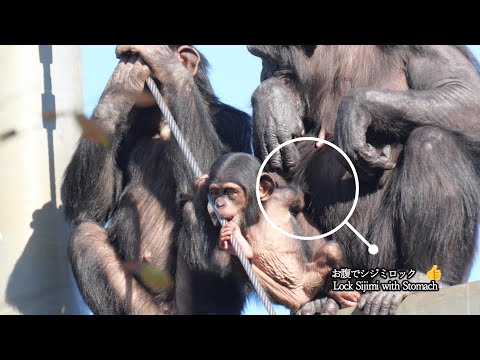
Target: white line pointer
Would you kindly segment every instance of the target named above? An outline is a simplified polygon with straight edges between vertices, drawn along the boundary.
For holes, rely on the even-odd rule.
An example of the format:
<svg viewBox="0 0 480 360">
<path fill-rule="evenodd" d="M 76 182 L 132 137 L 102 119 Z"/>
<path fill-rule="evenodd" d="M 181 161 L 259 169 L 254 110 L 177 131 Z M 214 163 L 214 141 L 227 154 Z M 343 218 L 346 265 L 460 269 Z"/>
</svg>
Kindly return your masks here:
<svg viewBox="0 0 480 360">
<path fill-rule="evenodd" d="M 361 241 L 367 245 L 369 253 L 373 255 L 377 254 L 379 250 L 377 245 L 371 244 L 356 230 L 356 228 L 347 221 L 346 224 L 356 236 L 360 238 Z"/>
</svg>

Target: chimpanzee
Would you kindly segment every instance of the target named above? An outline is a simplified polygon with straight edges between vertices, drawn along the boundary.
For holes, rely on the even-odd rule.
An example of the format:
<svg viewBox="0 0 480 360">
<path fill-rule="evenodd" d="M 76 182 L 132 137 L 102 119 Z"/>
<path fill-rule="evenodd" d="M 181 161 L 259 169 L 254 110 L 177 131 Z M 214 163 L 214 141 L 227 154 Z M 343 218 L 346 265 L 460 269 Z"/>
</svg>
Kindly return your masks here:
<svg viewBox="0 0 480 360">
<path fill-rule="evenodd" d="M 356 292 L 342 292 L 323 289 L 332 269 L 342 265 L 341 251 L 337 244 L 321 240 L 314 242 L 299 241 L 274 230 L 262 215 L 258 206 L 255 193 L 257 175 L 260 169 L 260 162 L 252 155 L 241 153 L 229 153 L 219 158 L 213 165 L 209 175 L 201 178 L 196 184 L 200 189 L 197 200 L 198 228 L 188 232 L 192 243 L 202 246 L 208 245 L 212 250 L 219 247 L 236 256 L 230 242 L 230 236 L 233 234 L 246 256 L 252 260 L 252 266 L 261 283 L 274 302 L 279 303 L 295 311 L 308 302 L 320 291 L 324 291 L 341 303 L 349 306 L 356 305 L 360 294 Z M 276 174 L 263 173 L 260 178 L 259 191 L 261 202 L 272 221 L 289 233 L 299 235 L 319 233 L 304 221 L 302 214 L 304 201 L 302 192 L 294 186 L 288 185 L 286 181 Z M 190 285 L 196 289 L 194 298 L 198 298 L 204 290 L 199 284 L 199 272 Z M 230 222 L 220 230 L 215 224 L 217 219 L 212 215 L 214 210 L 224 219 Z M 196 308 L 182 309 L 182 313 L 197 313 L 202 311 Z M 207 209 L 207 196 L 211 197 L 215 209 Z"/>
<path fill-rule="evenodd" d="M 248 115 L 220 102 L 214 94 L 207 76 L 207 61 L 194 47 L 185 45 L 120 45 L 115 50 L 120 61 L 105 89 L 90 121 L 100 130 L 103 141 L 83 135 L 65 174 L 62 193 L 66 216 L 73 221 L 74 227 L 69 246 L 69 255 L 75 276 L 83 296 L 94 313 L 101 314 L 162 314 L 175 312 L 175 284 L 182 281 L 177 272 L 177 262 L 183 263 L 183 253 L 189 244 L 179 248 L 177 240 L 182 226 L 188 226 L 194 217 L 189 212 L 194 194 L 194 177 L 185 160 L 162 115 L 145 86 L 145 81 L 149 76 L 153 77 L 201 168 L 207 171 L 218 157 L 229 150 L 250 151 L 251 120 Z M 215 299 L 205 311 L 216 312 L 215 303 L 222 302 L 231 307 L 231 298 L 238 299 L 236 283 L 230 281 L 224 270 L 223 278 L 210 273 L 209 289 L 202 296 Z M 173 281 L 154 281 L 137 270 L 146 266 L 150 275 L 166 275 L 157 270 L 163 270 Z M 193 261 L 204 263 L 206 254 L 195 253 Z M 109 225 L 103 228 L 108 219 Z"/>
<path fill-rule="evenodd" d="M 340 244 L 348 266 L 354 268 L 416 269 L 418 273 L 412 282 L 428 282 L 425 273 L 436 264 L 442 271 L 441 286 L 455 285 L 466 280 L 474 257 L 480 198 L 478 176 L 480 144 L 480 66 L 465 46 L 458 46 L 292 45 L 249 45 L 249 52 L 263 59 L 262 82 L 253 95 L 254 119 L 254 153 L 262 159 L 280 143 L 303 134 L 322 137 L 335 143 L 352 159 L 360 177 L 360 200 L 350 223 L 372 243 L 378 245 L 379 253 L 373 256 L 348 228 L 344 227 L 330 238 Z M 331 230 L 343 220 L 351 208 L 355 186 L 348 168 L 334 149 L 305 142 L 297 146 L 291 145 L 284 148 L 269 162 L 272 169 L 285 173 L 302 186 L 310 199 L 307 204 L 309 220 L 322 232 Z M 358 307 L 368 314 L 393 314 L 408 292 L 373 292 L 362 295 Z M 330 301 L 329 312 L 335 312 L 338 307 Z"/>
</svg>

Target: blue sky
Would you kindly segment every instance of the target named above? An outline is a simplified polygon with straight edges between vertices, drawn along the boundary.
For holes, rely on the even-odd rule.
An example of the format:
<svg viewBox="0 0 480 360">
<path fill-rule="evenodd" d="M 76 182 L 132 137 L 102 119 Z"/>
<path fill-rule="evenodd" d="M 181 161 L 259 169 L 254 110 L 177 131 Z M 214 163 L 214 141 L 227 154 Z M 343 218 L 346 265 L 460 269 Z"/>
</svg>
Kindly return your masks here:
<svg viewBox="0 0 480 360">
<path fill-rule="evenodd" d="M 251 55 L 243 45 L 200 45 L 196 47 L 206 56 L 211 65 L 210 76 L 213 87 L 217 95 L 224 102 L 251 114 L 250 96 L 259 84 L 261 61 L 257 58 Z M 115 57 L 115 45 L 83 45 L 82 50 L 82 55 L 84 74 L 84 93 L 85 113 L 90 116 L 110 76 L 118 61 Z M 267 314 L 262 305 L 255 299 L 250 299 L 244 312 L 248 314 Z M 477 252 L 477 259 L 469 281 L 480 280 L 480 257 Z M 470 49 L 474 52 L 478 59 L 480 59 L 480 45 L 470 45 Z M 276 307 L 277 313 L 282 314 L 288 314 L 288 310 L 283 307 Z"/>
</svg>

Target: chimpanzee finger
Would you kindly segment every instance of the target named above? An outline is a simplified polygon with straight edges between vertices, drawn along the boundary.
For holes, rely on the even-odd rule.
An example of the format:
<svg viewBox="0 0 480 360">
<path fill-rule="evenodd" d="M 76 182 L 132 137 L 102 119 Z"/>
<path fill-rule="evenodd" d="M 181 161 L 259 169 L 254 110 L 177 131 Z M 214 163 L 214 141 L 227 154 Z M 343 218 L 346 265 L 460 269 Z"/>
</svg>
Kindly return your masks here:
<svg viewBox="0 0 480 360">
<path fill-rule="evenodd" d="M 135 62 L 137 58 L 137 56 L 130 56 L 128 59 L 128 60 L 125 65 L 128 70 L 127 74 L 129 74 L 132 69 L 133 69 L 133 65 Z"/>
<path fill-rule="evenodd" d="M 225 242 L 229 242 L 230 240 L 230 234 L 222 234 L 219 241 L 222 243 Z"/>
<path fill-rule="evenodd" d="M 121 80 L 124 84 L 124 91 L 127 92 L 129 96 L 132 96 L 134 92 L 135 86 L 134 81 L 135 83 L 135 79 L 132 79 L 132 71 L 136 60 L 136 56 L 129 56 L 127 61 L 124 64 L 123 70 L 121 74 Z"/>
<path fill-rule="evenodd" d="M 221 232 L 228 231 L 232 232 L 234 229 L 232 225 L 230 224 L 232 223 L 227 223 L 226 225 L 221 228 Z"/>
<path fill-rule="evenodd" d="M 357 302 L 348 300 L 349 299 L 343 298 L 340 302 L 340 304 L 342 308 L 347 307 L 353 307 L 357 305 Z"/>
<path fill-rule="evenodd" d="M 226 231 L 222 233 L 221 236 L 222 241 L 230 241 L 230 237 L 233 235 L 233 231 Z"/>
<path fill-rule="evenodd" d="M 379 168 L 389 170 L 394 168 L 396 164 L 392 161 L 387 156 L 381 155 L 381 151 L 378 150 L 370 144 L 366 144 L 365 146 L 358 150 L 359 157 L 363 159 L 370 167 L 375 168 Z"/>
<path fill-rule="evenodd" d="M 233 232 L 233 230 L 225 227 L 223 227 L 220 232 L 220 237 L 230 236 Z"/>
<path fill-rule="evenodd" d="M 390 303 L 389 314 L 391 315 L 395 315 L 400 305 L 404 298 L 404 295 L 402 294 L 394 293 L 393 298 L 392 298 Z"/>
<path fill-rule="evenodd" d="M 325 140 L 326 136 L 326 132 L 325 127 L 322 127 L 317 137 L 322 140 Z M 321 149 L 326 146 L 326 144 L 321 142 L 317 142 L 316 141 L 315 146 L 317 149 Z"/>
<path fill-rule="evenodd" d="M 324 300 L 324 299 L 326 300 L 325 296 L 324 298 L 319 298 L 315 299 L 314 302 L 315 308 L 315 312 L 316 314 L 320 314 L 322 310 L 322 306 L 325 301 Z"/>
<path fill-rule="evenodd" d="M 139 74 L 142 78 L 146 80 L 148 77 L 152 76 L 152 71 L 151 69 L 146 63 L 142 57 L 137 56 L 137 57 L 136 61 L 134 65 Z"/>
<path fill-rule="evenodd" d="M 349 297 L 352 301 L 353 301 L 357 302 L 357 304 L 361 296 L 360 292 L 356 291 L 350 291 L 349 293 L 348 291 Z"/>
<path fill-rule="evenodd" d="M 357 307 L 359 310 L 363 310 L 364 307 L 368 298 L 368 295 L 370 294 L 365 294 L 361 295 L 357 305 Z"/>
<path fill-rule="evenodd" d="M 260 153 L 260 159 L 263 161 L 268 155 L 269 154 L 267 148 L 266 136 L 264 135 L 267 133 L 263 133 L 263 137 L 262 135 L 259 141 Z M 257 154 L 256 154 L 257 156 L 259 155 Z M 267 167 L 268 169 L 268 166 Z"/>
<path fill-rule="evenodd" d="M 356 306 L 360 297 L 360 293 L 353 291 L 349 291 L 347 292 L 343 292 L 341 297 L 342 299 L 341 304 L 347 307 L 349 307 Z"/>
<path fill-rule="evenodd" d="M 376 296 L 375 296 L 373 301 L 371 303 L 369 314 L 372 315 L 378 315 L 384 298 L 389 294 L 385 292 L 377 292 Z"/>
<path fill-rule="evenodd" d="M 139 57 L 135 55 L 131 55 L 127 64 L 127 69 L 128 67 L 129 74 L 132 78 L 128 80 L 133 81 L 137 80 L 132 76 L 131 76 L 133 71 L 134 72 L 138 70 L 138 67 L 135 66 L 136 62 L 138 61 Z M 134 74 L 136 75 L 135 72 Z"/>
<path fill-rule="evenodd" d="M 223 241 L 225 242 L 221 242 L 219 246 L 223 250 L 234 256 L 237 256 L 237 254 L 234 249 L 230 242 L 231 241 Z"/>
<path fill-rule="evenodd" d="M 269 164 L 272 170 L 273 171 L 278 172 L 282 172 L 283 168 L 282 162 L 281 153 L 280 151 L 276 151 L 272 156 L 270 159 Z M 266 136 L 267 138 L 267 149 L 269 155 L 274 149 L 278 147 L 279 143 L 277 136 L 275 133 L 271 132 Z"/>
<path fill-rule="evenodd" d="M 364 313 L 367 314 L 371 314 L 371 310 L 372 306 L 374 303 L 378 294 L 378 292 L 372 292 L 370 293 L 369 293 L 363 309 Z"/>
<path fill-rule="evenodd" d="M 233 230 L 228 228 L 224 229 L 222 229 L 220 233 L 220 237 L 222 241 L 229 241 L 230 237 L 233 233 Z"/>
<path fill-rule="evenodd" d="M 313 301 L 312 301 L 305 304 L 301 307 L 295 313 L 295 315 L 314 315 L 315 313 L 315 306 Z"/>
<path fill-rule="evenodd" d="M 135 46 L 136 45 L 117 45 L 115 51 L 116 56 L 119 60 L 122 56 L 128 55 L 128 56 L 138 52 L 138 51 Z"/>
<path fill-rule="evenodd" d="M 390 310 L 391 304 L 394 297 L 394 294 L 392 293 L 388 293 L 383 297 L 382 301 L 380 305 L 380 309 L 378 313 L 380 315 L 388 315 Z"/>
<path fill-rule="evenodd" d="M 205 185 L 209 178 L 209 176 L 208 174 L 204 174 L 195 180 L 195 188 L 198 189 L 202 188 Z"/>
<path fill-rule="evenodd" d="M 337 302 L 334 299 L 330 298 L 326 298 L 326 300 L 323 306 L 322 307 L 321 315 L 334 315 L 338 312 L 339 308 L 339 306 Z"/>
<path fill-rule="evenodd" d="M 299 161 L 300 155 L 295 143 L 287 145 L 280 150 L 281 156 L 283 163 L 283 169 L 287 174 L 290 169 L 294 167 L 297 163 Z M 278 136 L 278 140 L 279 144 L 283 144 L 287 141 L 292 139 L 292 135 L 284 130 L 279 132 Z"/>
<path fill-rule="evenodd" d="M 290 173 L 292 169 L 296 168 L 295 167 L 298 163 L 300 159 L 300 154 L 295 144 L 289 144 L 281 149 L 281 154 L 283 162 L 283 169 L 286 174 Z"/>
<path fill-rule="evenodd" d="M 127 55 L 123 55 L 119 57 L 119 64 L 122 63 L 125 65 L 129 62 L 130 58 L 129 54 L 127 57 Z"/>
</svg>

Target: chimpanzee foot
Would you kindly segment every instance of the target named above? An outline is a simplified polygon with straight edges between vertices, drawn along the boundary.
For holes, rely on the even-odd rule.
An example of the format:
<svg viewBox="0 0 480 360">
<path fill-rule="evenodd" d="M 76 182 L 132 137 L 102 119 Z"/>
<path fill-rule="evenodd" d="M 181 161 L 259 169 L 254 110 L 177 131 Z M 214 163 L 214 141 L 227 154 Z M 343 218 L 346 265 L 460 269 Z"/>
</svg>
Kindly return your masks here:
<svg viewBox="0 0 480 360">
<path fill-rule="evenodd" d="M 315 315 L 316 311 L 314 301 L 310 301 L 302 306 L 302 307 L 295 312 L 291 312 L 292 315 Z M 315 300 L 318 301 L 320 300 Z"/>
<path fill-rule="evenodd" d="M 340 307 L 338 303 L 332 298 L 327 297 L 323 297 L 311 301 L 302 306 L 300 309 L 293 313 L 295 315 L 333 315 L 337 313 Z"/>
<path fill-rule="evenodd" d="M 411 293 L 407 292 L 401 291 L 392 292 L 379 291 L 375 292 L 371 292 L 361 295 L 360 299 L 358 303 L 358 308 L 368 315 L 395 315 L 398 308 L 402 301 Z"/>
</svg>

